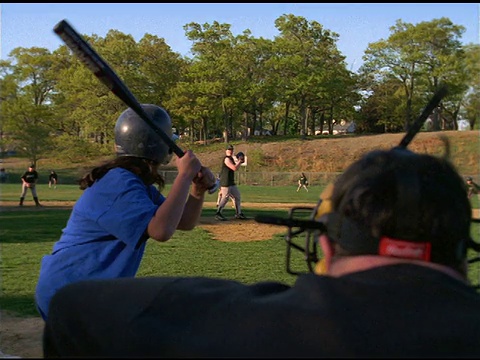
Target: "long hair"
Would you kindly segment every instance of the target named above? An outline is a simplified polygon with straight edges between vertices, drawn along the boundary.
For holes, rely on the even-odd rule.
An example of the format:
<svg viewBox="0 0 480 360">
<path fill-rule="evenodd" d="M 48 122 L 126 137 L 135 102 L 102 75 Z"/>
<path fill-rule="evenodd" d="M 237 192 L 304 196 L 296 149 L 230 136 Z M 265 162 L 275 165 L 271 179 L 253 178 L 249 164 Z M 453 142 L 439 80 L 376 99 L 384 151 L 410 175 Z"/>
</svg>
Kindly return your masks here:
<svg viewBox="0 0 480 360">
<path fill-rule="evenodd" d="M 78 182 L 81 190 L 85 190 L 87 188 L 92 186 L 96 181 L 100 179 L 110 170 L 114 168 L 122 168 L 130 171 L 139 176 L 146 185 L 157 184 L 160 191 L 165 187 L 165 179 L 157 172 L 158 164 L 154 161 L 142 158 L 130 156 L 119 156 L 112 160 L 110 160 L 101 165 L 94 168 L 80 179 Z"/>
</svg>

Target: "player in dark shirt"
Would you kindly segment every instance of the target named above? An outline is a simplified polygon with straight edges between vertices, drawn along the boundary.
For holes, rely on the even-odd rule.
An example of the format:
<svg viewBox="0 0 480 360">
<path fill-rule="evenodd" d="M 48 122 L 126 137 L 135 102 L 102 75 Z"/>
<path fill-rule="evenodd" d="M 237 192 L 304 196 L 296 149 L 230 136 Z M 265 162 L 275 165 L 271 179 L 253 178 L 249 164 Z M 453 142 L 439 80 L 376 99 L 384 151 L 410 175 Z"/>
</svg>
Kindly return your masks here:
<svg viewBox="0 0 480 360">
<path fill-rule="evenodd" d="M 42 206 L 39 202 L 37 193 L 36 189 L 36 185 L 39 177 L 38 173 L 35 169 L 35 165 L 31 164 L 28 169 L 28 170 L 23 173 L 21 177 L 22 183 L 22 192 L 20 198 L 19 206 L 23 206 L 24 201 L 28 188 L 31 192 L 36 206 Z"/>
<path fill-rule="evenodd" d="M 57 173 L 53 170 L 52 169 L 49 175 L 49 188 L 51 188 L 53 186 L 54 189 L 56 189 L 58 181 L 58 177 Z"/>
<path fill-rule="evenodd" d="M 479 194 L 480 192 L 480 185 L 479 185 L 473 181 L 472 177 L 467 177 L 466 180 L 466 182 L 468 190 L 468 196 L 469 200 L 474 194 Z"/>
</svg>

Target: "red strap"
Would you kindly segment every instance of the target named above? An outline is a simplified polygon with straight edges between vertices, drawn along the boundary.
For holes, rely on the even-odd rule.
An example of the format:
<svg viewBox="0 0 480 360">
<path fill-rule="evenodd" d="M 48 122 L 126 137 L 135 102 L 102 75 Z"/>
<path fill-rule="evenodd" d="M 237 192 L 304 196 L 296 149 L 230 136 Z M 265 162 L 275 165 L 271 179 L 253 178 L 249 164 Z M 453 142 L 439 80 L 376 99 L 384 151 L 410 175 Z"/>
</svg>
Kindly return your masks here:
<svg viewBox="0 0 480 360">
<path fill-rule="evenodd" d="M 396 257 L 403 258 L 413 259 L 425 261 L 430 261 L 431 255 L 431 243 L 422 243 L 412 242 L 390 238 L 388 237 L 381 237 L 379 245 L 379 255 Z"/>
</svg>

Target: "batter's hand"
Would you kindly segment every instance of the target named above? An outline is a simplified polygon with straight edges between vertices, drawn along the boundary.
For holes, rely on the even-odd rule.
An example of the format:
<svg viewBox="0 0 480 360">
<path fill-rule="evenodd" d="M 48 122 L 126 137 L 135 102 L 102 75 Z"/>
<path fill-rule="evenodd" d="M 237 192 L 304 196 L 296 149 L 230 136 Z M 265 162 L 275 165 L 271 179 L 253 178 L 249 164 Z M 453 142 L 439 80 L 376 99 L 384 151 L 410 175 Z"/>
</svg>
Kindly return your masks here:
<svg viewBox="0 0 480 360">
<path fill-rule="evenodd" d="M 181 158 L 176 157 L 176 163 L 179 174 L 186 174 L 192 181 L 196 177 L 198 172 L 201 171 L 201 163 L 192 151 L 193 150 L 187 150 Z"/>
<path fill-rule="evenodd" d="M 198 172 L 196 177 L 192 180 L 195 185 L 197 190 L 204 192 L 213 187 L 216 183 L 216 178 L 209 168 L 202 166 L 200 172 Z"/>
</svg>

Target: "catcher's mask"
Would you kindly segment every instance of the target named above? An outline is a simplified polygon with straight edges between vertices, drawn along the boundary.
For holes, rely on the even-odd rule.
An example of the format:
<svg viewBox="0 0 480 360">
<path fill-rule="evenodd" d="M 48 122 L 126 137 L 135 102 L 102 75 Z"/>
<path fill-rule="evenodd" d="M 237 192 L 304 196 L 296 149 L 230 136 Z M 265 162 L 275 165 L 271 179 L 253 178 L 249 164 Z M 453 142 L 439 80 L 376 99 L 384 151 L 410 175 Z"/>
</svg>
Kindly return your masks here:
<svg viewBox="0 0 480 360">
<path fill-rule="evenodd" d="M 480 256 L 467 260 L 467 249 L 480 252 L 480 244 L 475 243 L 470 236 L 470 221 L 479 222 L 471 217 L 471 206 L 466 194 L 466 188 L 461 177 L 445 160 L 422 154 L 416 154 L 406 149 L 397 147 L 388 151 L 372 151 L 353 164 L 323 191 L 315 207 L 295 207 L 290 210 L 287 218 L 256 216 L 256 222 L 287 226 L 288 230 L 284 237 L 287 243 L 286 269 L 289 274 L 297 275 L 307 272 L 304 265 L 300 271 L 301 258 L 292 256 L 292 249 L 300 251 L 309 271 L 320 274 L 325 272 L 318 248 L 318 239 L 321 234 L 327 235 L 332 242 L 337 244 L 351 256 L 368 254 L 408 259 L 443 264 L 464 273 L 465 262 L 472 263 L 480 261 Z M 480 281 L 475 287 L 480 290 Z"/>
<path fill-rule="evenodd" d="M 173 151 L 149 125 L 130 108 L 127 108 L 119 117 L 114 128 L 115 136 L 115 149 L 117 156 L 133 156 L 147 159 L 159 164 L 166 164 L 172 159 Z M 150 104 L 142 104 L 142 106 L 154 124 L 175 141 L 179 138 L 172 131 L 171 119 L 167 112 L 162 108 L 158 106 Z"/>
</svg>

